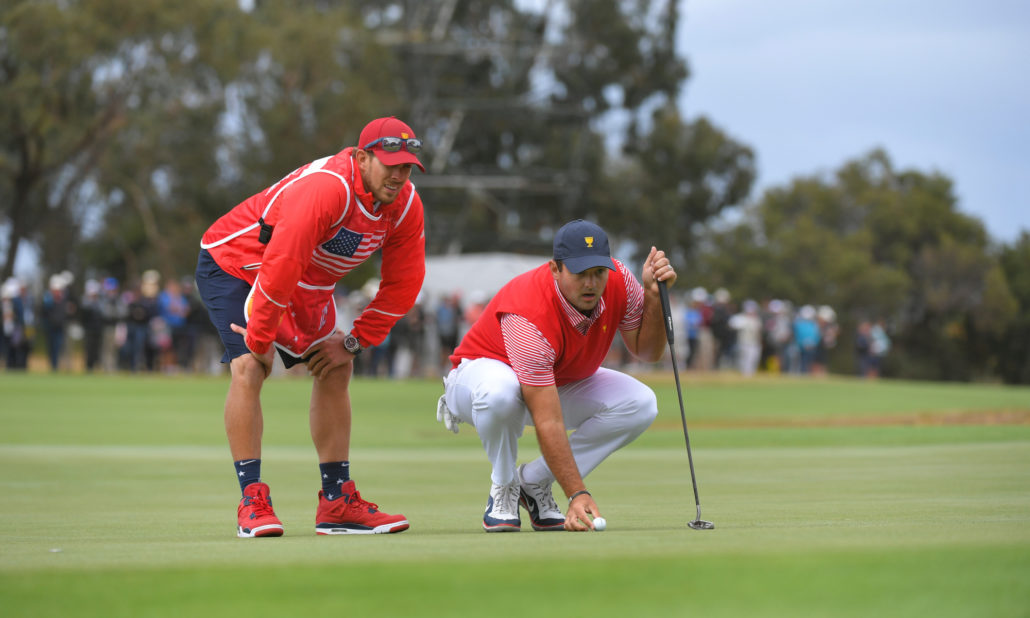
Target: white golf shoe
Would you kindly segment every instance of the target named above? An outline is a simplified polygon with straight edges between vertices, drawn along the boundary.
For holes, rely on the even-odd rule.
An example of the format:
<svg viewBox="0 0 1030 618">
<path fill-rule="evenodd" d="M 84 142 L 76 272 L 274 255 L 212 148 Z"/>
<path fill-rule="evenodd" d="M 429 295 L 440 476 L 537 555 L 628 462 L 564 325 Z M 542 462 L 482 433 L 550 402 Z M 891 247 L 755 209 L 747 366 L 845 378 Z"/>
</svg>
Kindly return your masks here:
<svg viewBox="0 0 1030 618">
<path fill-rule="evenodd" d="M 521 524 L 519 517 L 519 505 L 520 487 L 518 477 L 507 485 L 492 484 L 483 521 L 483 527 L 486 532 L 504 532 L 519 531 Z"/>
</svg>

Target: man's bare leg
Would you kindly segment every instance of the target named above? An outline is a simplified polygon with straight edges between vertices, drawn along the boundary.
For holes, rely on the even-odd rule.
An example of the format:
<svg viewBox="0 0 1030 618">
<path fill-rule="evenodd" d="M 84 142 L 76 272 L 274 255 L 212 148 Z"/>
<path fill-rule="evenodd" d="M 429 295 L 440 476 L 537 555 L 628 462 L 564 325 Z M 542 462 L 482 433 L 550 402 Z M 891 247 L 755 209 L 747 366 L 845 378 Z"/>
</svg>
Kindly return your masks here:
<svg viewBox="0 0 1030 618">
<path fill-rule="evenodd" d="M 319 463 L 345 461 L 349 460 L 349 447 L 351 432 L 351 405 L 349 395 L 349 386 L 354 365 L 348 363 L 332 371 L 324 378 L 314 378 L 309 416 L 311 434 L 319 459 Z"/>
<path fill-rule="evenodd" d="M 226 431 L 233 460 L 257 459 L 261 458 L 261 442 L 263 431 L 263 418 L 260 400 L 260 393 L 265 377 L 264 367 L 249 353 L 233 359 L 230 364 L 231 378 L 230 386 L 226 400 L 224 418 Z"/>
</svg>

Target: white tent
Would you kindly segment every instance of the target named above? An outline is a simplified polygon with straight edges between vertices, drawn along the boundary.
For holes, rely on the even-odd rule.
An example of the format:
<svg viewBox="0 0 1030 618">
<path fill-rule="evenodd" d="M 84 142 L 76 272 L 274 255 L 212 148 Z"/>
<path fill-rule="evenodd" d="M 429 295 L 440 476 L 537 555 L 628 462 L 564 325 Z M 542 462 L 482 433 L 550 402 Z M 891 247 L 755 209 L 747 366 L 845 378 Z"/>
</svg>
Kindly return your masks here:
<svg viewBox="0 0 1030 618">
<path fill-rule="evenodd" d="M 532 256 L 508 253 L 480 253 L 474 254 L 427 256 L 426 265 L 427 271 L 422 291 L 430 302 L 434 301 L 446 295 L 457 293 L 466 300 L 478 297 L 488 298 L 495 294 L 502 286 L 514 277 L 549 261 L 551 256 Z"/>
</svg>

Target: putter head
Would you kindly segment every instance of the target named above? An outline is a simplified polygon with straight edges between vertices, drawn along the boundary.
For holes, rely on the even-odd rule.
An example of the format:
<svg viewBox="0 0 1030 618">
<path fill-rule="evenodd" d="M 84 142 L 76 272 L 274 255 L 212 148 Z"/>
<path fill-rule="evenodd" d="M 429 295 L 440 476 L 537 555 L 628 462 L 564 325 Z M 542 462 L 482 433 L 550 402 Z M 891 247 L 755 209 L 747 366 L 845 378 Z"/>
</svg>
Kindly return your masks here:
<svg viewBox="0 0 1030 618">
<path fill-rule="evenodd" d="M 697 519 L 688 523 L 688 527 L 697 530 L 709 530 L 714 529 L 714 525 L 712 522 L 699 519 Z"/>
</svg>

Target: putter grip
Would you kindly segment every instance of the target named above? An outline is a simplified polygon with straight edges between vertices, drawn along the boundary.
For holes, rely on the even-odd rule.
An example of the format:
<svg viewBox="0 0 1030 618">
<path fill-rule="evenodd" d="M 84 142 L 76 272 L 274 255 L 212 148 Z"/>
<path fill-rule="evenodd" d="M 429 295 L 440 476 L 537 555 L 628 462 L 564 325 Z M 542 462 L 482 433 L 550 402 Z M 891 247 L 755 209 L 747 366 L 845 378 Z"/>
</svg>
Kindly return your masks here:
<svg viewBox="0 0 1030 618">
<path fill-rule="evenodd" d="M 671 346 L 674 341 L 673 323 L 667 286 L 665 281 L 659 280 L 658 284 L 661 300 L 663 317 L 665 322 L 665 328 L 668 342 Z"/>
</svg>

